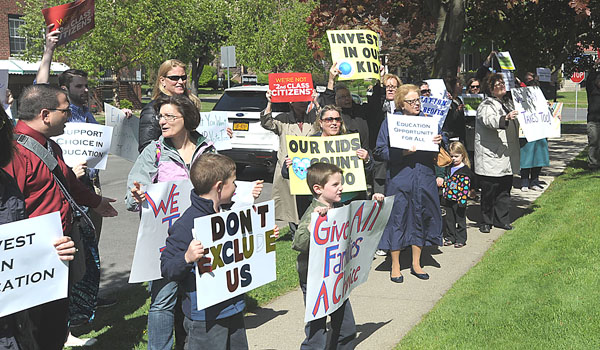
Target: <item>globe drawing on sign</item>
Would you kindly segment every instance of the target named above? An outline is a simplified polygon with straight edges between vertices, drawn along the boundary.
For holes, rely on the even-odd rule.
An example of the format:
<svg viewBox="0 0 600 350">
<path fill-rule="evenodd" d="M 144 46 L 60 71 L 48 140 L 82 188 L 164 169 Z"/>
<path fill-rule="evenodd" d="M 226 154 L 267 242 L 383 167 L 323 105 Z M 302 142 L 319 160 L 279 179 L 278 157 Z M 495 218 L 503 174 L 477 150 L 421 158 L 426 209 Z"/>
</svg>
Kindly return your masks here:
<svg viewBox="0 0 600 350">
<path fill-rule="evenodd" d="M 354 74 L 352 65 L 348 62 L 347 61 L 343 61 L 339 63 L 338 68 L 340 71 L 340 76 L 344 77 L 348 77 Z"/>
</svg>

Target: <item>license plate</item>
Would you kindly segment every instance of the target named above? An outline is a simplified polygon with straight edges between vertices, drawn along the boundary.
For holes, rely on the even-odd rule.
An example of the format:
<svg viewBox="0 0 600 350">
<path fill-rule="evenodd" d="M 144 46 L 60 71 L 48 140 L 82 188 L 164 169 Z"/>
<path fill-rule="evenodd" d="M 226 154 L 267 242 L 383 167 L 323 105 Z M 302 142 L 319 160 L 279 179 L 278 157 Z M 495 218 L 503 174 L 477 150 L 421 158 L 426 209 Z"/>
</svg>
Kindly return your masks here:
<svg viewBox="0 0 600 350">
<path fill-rule="evenodd" d="M 249 123 L 247 122 L 234 122 L 233 125 L 233 130 L 236 131 L 248 131 L 249 129 Z"/>
</svg>

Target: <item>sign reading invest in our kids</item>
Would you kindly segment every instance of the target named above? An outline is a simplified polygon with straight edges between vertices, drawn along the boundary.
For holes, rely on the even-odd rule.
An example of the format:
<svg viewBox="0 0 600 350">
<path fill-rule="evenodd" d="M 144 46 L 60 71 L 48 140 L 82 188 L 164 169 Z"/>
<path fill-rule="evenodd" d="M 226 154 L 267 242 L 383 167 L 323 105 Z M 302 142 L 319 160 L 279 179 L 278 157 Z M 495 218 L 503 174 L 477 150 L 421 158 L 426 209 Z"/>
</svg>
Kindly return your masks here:
<svg viewBox="0 0 600 350">
<path fill-rule="evenodd" d="M 269 88 L 271 91 L 272 96 L 271 98 L 273 103 L 280 102 L 294 102 L 309 101 L 312 99 L 313 87 L 312 77 L 310 73 L 271 73 L 269 76 Z"/>
<path fill-rule="evenodd" d="M 380 43 L 378 34 L 369 30 L 329 30 L 327 34 L 331 50 L 333 62 L 336 62 L 340 71 L 339 80 L 376 79 L 380 79 L 380 72 L 379 51 Z"/>
<path fill-rule="evenodd" d="M 361 147 L 359 134 L 350 134 L 346 135 L 323 137 L 309 137 L 286 135 L 288 157 L 292 160 L 292 164 L 289 168 L 290 186 L 291 193 L 295 195 L 310 195 L 311 193 L 306 181 L 307 169 L 313 164 L 318 162 L 335 164 L 343 170 L 342 184 L 343 186 L 343 192 L 353 192 L 366 190 L 366 182 L 363 161 L 357 156 L 356 151 Z"/>
</svg>

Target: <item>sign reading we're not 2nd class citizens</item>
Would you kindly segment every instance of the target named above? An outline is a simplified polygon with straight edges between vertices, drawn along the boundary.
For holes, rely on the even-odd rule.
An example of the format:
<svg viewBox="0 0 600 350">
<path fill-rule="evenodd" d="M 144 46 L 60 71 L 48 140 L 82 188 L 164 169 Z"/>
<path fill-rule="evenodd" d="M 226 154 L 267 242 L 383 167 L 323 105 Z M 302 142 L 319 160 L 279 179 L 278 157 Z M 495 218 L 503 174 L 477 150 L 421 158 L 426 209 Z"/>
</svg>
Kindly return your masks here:
<svg viewBox="0 0 600 350">
<path fill-rule="evenodd" d="M 42 12 L 44 16 L 46 25 L 54 24 L 53 30 L 60 29 L 61 31 L 57 45 L 63 45 L 73 40 L 78 38 L 95 27 L 95 4 L 94 0 L 78 0 L 70 3 L 43 9 Z"/>
<path fill-rule="evenodd" d="M 369 30 L 328 30 L 327 35 L 331 50 L 333 62 L 337 63 L 338 67 L 340 71 L 339 80 L 376 79 L 380 79 L 380 68 L 379 55 L 380 39 L 378 34 Z"/>
<path fill-rule="evenodd" d="M 293 102 L 310 101 L 312 98 L 313 88 L 312 75 L 309 73 L 271 73 L 269 76 L 269 89 L 271 90 L 272 102 Z"/>
</svg>

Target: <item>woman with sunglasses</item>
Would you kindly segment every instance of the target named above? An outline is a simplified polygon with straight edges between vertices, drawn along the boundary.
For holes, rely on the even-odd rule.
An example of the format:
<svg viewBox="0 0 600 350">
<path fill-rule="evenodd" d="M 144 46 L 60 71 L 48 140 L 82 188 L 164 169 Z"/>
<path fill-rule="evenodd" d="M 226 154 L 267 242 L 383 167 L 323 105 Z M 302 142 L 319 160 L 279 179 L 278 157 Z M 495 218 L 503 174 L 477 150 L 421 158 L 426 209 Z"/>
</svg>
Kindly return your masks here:
<svg viewBox="0 0 600 350">
<path fill-rule="evenodd" d="M 481 88 L 480 81 L 476 78 L 470 78 L 467 82 L 466 89 L 466 93 L 469 94 L 481 94 Z"/>
<path fill-rule="evenodd" d="M 379 245 L 379 249 L 389 250 L 392 262 L 390 276 L 391 281 L 397 283 L 403 283 L 403 277 L 400 267 L 400 251 L 411 245 L 412 253 L 412 260 L 411 273 L 420 279 L 429 279 L 429 275 L 423 271 L 420 261 L 423 246 L 442 245 L 442 224 L 439 199 L 435 176 L 434 163 L 435 152 L 431 152 L 394 148 L 390 146 L 390 139 L 387 118 L 381 125 L 374 154 L 376 158 L 387 162 L 386 196 L 395 196 L 393 209 Z M 425 117 L 420 108 L 419 86 L 407 84 L 398 88 L 395 96 L 396 114 Z M 431 140 L 438 145 L 442 139 L 441 135 L 436 135 Z"/>
</svg>

